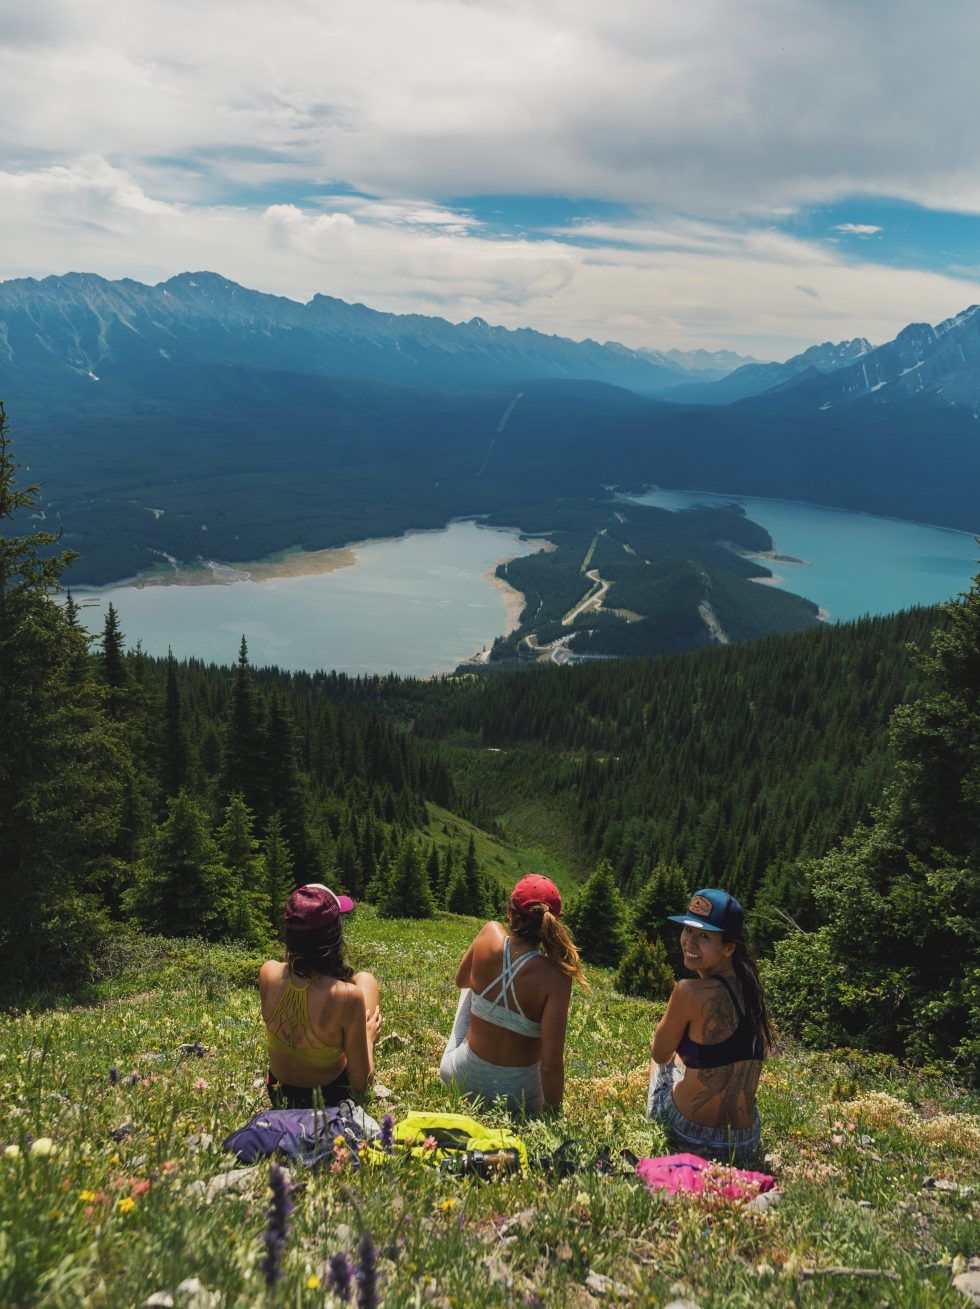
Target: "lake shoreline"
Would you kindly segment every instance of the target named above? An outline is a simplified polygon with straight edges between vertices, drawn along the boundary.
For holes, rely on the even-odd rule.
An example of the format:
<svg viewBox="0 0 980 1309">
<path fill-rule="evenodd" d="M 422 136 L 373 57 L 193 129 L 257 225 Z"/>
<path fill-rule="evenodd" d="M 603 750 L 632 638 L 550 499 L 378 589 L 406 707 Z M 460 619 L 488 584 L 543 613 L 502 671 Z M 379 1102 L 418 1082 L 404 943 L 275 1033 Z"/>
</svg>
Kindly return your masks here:
<svg viewBox="0 0 980 1309">
<path fill-rule="evenodd" d="M 191 564 L 166 555 L 169 567 L 161 563 L 139 573 L 97 585 L 77 584 L 74 588 L 79 594 L 100 595 L 123 587 L 138 589 L 165 586 L 226 586 L 248 581 L 259 583 L 280 579 L 323 575 L 360 563 L 357 551 L 366 547 L 401 541 L 423 535 L 435 535 L 445 532 L 454 524 L 469 523 L 482 530 L 509 532 L 516 535 L 521 542 L 545 550 L 556 549 L 551 541 L 525 536 L 518 527 L 497 524 L 489 525 L 471 516 L 450 519 L 442 527 L 413 529 L 388 536 L 366 538 L 335 547 L 307 550 L 302 547 L 288 547 L 257 560 L 228 562 L 200 558 Z M 497 560 L 481 578 L 495 585 L 502 580 L 492 577 L 497 567 L 521 556 L 511 555 Z M 504 583 L 508 591 L 515 590 Z"/>
</svg>

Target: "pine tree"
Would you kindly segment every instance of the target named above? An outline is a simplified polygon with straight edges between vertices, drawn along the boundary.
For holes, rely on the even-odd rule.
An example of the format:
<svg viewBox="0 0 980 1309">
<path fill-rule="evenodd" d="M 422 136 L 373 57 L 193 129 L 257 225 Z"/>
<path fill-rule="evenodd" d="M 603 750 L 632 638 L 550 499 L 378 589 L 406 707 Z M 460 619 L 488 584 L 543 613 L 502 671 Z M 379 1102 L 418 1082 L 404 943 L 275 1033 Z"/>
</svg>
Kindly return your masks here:
<svg viewBox="0 0 980 1309">
<path fill-rule="evenodd" d="M 265 898 L 267 919 L 271 928 L 278 931 L 285 901 L 296 885 L 290 851 L 284 836 L 280 816 L 274 812 L 267 821 L 262 848 L 265 876 Z"/>
<path fill-rule="evenodd" d="M 236 908 L 234 889 L 217 843 L 209 830 L 205 814 L 186 791 L 168 801 L 167 819 L 153 830 L 146 844 L 146 851 L 136 870 L 135 886 L 123 897 L 126 907 L 145 930 L 170 936 L 198 936 L 214 940 L 227 934 Z"/>
<path fill-rule="evenodd" d="M 0 904 L 0 956 L 5 977 L 20 984 L 71 983 L 87 976 L 105 941 L 106 924 L 97 903 L 88 893 L 93 868 L 116 836 L 121 800 L 120 780 L 128 765 L 125 742 L 104 713 L 98 687 L 83 672 L 88 642 L 71 613 L 55 601 L 61 575 L 73 555 L 53 552 L 59 538 L 41 530 L 20 537 L 9 533 L 11 524 L 39 507 L 39 486 L 16 487 L 17 468 L 4 409 L 0 403 Z"/>
<path fill-rule="evenodd" d="M 435 911 L 435 905 L 415 837 L 407 837 L 402 843 L 397 856 L 392 865 L 378 901 L 378 914 L 383 917 L 431 918 Z"/>
<path fill-rule="evenodd" d="M 611 864 L 602 859 L 594 872 L 571 903 L 568 912 L 568 922 L 582 957 L 592 964 L 615 968 L 623 955 L 627 914 L 623 899 L 617 885 Z"/>
</svg>

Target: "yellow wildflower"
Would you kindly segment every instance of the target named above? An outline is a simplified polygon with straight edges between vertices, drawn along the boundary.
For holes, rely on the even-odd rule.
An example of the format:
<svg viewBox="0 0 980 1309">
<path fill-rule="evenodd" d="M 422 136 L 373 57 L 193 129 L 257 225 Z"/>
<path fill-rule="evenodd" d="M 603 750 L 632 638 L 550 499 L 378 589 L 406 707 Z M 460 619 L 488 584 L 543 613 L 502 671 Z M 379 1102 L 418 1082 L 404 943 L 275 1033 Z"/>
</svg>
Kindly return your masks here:
<svg viewBox="0 0 980 1309">
<path fill-rule="evenodd" d="M 308 1277 L 306 1285 L 309 1290 L 317 1290 L 320 1286 L 320 1279 L 317 1275 L 313 1274 Z"/>
<path fill-rule="evenodd" d="M 109 1159 L 109 1164 L 120 1164 L 120 1157 L 118 1153 L 114 1153 Z"/>
<path fill-rule="evenodd" d="M 97 1195 L 95 1191 L 89 1190 L 82 1190 L 79 1194 L 79 1199 L 86 1203 L 94 1203 L 97 1199 Z"/>
<path fill-rule="evenodd" d="M 136 1206 L 136 1202 L 130 1195 L 117 1200 L 117 1208 L 122 1213 L 130 1213 Z"/>
<path fill-rule="evenodd" d="M 447 1212 L 454 1208 L 458 1202 L 455 1197 L 449 1197 L 440 1203 L 439 1207 L 442 1212 Z"/>
</svg>

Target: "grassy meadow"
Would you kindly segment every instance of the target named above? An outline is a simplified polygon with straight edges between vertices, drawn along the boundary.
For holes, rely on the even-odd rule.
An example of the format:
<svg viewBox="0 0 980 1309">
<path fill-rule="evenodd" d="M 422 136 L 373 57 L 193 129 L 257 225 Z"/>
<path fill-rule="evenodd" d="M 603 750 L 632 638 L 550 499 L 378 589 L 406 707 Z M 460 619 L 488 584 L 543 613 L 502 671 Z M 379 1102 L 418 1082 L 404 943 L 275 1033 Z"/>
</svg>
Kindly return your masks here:
<svg viewBox="0 0 980 1309">
<path fill-rule="evenodd" d="M 150 939 L 120 953 L 109 978 L 83 1000 L 23 999 L 0 1020 L 0 1304 L 125 1309 L 163 1291 L 176 1306 L 339 1306 L 327 1283 L 327 1262 L 369 1230 L 380 1249 L 380 1300 L 392 1308 L 468 1309 L 472 1306 L 659 1306 L 684 1297 L 707 1309 L 735 1306 L 951 1306 L 966 1304 L 950 1281 L 980 1249 L 977 1189 L 980 1178 L 980 1106 L 943 1069 L 907 1071 L 884 1057 L 788 1050 L 768 1064 L 760 1089 L 764 1147 L 781 1189 L 780 1203 L 763 1213 L 710 1195 L 672 1200 L 646 1193 L 633 1177 L 586 1173 L 555 1183 L 540 1172 L 488 1181 L 449 1178 L 413 1161 L 357 1170 L 350 1159 L 310 1174 L 293 1170 L 293 1207 L 279 1284 L 267 1289 L 261 1266 L 269 1193 L 267 1163 L 220 1192 L 208 1182 L 232 1166 L 219 1142 L 265 1105 L 263 1045 L 254 980 L 260 958 L 229 947 Z M 383 921 L 361 907 L 351 929 L 356 964 L 372 968 L 381 979 L 384 1013 L 377 1077 L 391 1096 L 365 1102 L 376 1118 L 413 1109 L 461 1107 L 438 1080 L 437 1067 L 455 1007 L 454 968 L 476 924 L 443 914 L 434 922 Z M 522 1128 L 533 1155 L 574 1136 L 589 1160 L 603 1146 L 645 1155 L 669 1152 L 663 1132 L 644 1118 L 649 1036 L 660 1007 L 616 995 L 608 973 L 590 969 L 591 994 L 574 996 L 567 1053 L 567 1093 L 563 1116 Z M 185 1042 L 207 1047 L 202 1056 L 177 1052 Z"/>
</svg>

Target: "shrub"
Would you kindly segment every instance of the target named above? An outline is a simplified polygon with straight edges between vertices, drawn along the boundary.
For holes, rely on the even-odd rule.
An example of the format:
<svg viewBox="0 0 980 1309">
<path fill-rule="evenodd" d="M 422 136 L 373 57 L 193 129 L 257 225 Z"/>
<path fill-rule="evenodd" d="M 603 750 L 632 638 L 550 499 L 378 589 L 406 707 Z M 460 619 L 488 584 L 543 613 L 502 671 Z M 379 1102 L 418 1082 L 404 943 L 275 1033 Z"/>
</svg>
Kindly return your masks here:
<svg viewBox="0 0 980 1309">
<path fill-rule="evenodd" d="M 669 998 L 675 982 L 674 973 L 669 963 L 663 942 L 658 939 L 653 941 L 641 936 L 636 938 L 628 948 L 620 963 L 614 982 L 615 989 L 624 995 L 657 1000 Z"/>
</svg>

